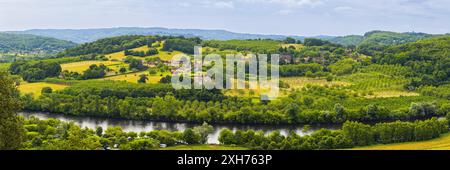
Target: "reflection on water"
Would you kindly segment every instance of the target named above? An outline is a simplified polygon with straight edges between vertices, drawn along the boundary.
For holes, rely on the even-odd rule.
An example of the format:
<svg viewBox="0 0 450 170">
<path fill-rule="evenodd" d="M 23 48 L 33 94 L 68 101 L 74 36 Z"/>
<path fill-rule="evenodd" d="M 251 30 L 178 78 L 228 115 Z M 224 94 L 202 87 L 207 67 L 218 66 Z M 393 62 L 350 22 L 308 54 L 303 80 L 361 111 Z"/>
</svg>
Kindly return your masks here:
<svg viewBox="0 0 450 170">
<path fill-rule="evenodd" d="M 137 132 L 157 130 L 183 131 L 187 128 L 192 128 L 201 124 L 187 123 L 161 122 L 155 121 L 142 121 L 134 120 L 112 119 L 102 118 L 69 116 L 60 114 L 52 114 L 36 112 L 22 112 L 18 114 L 27 118 L 30 116 L 34 116 L 40 119 L 44 119 L 53 118 L 68 122 L 71 121 L 81 126 L 82 127 L 86 127 L 94 129 L 99 126 L 105 129 L 111 126 L 120 126 L 124 131 L 129 132 Z M 294 131 L 300 135 L 306 135 L 311 133 L 321 128 L 336 129 L 339 127 L 337 126 L 333 126 L 319 127 L 315 126 L 311 127 L 308 131 L 304 132 L 302 125 L 293 126 L 289 126 L 261 125 L 245 125 L 227 124 L 225 125 L 221 124 L 216 125 L 211 125 L 214 127 L 214 131 L 208 136 L 208 143 L 213 144 L 217 144 L 219 135 L 221 129 L 226 128 L 230 129 L 234 131 L 239 130 L 247 130 L 251 129 L 257 131 L 261 130 L 265 132 L 266 134 L 276 130 L 279 130 L 282 135 L 287 135 L 290 131 Z"/>
</svg>

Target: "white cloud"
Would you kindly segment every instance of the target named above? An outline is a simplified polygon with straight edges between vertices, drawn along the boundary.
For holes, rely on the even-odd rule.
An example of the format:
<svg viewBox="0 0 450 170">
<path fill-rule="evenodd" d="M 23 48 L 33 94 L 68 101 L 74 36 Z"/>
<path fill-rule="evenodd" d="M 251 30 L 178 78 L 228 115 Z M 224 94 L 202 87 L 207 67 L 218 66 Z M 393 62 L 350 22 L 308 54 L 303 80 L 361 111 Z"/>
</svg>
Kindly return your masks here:
<svg viewBox="0 0 450 170">
<path fill-rule="evenodd" d="M 234 8 L 234 3 L 231 1 L 221 1 L 217 2 L 215 2 L 212 4 L 216 7 L 221 8 Z"/>
<path fill-rule="evenodd" d="M 340 7 L 335 7 L 333 10 L 337 12 L 342 12 L 356 10 L 354 8 L 347 6 L 338 6 Z"/>
</svg>

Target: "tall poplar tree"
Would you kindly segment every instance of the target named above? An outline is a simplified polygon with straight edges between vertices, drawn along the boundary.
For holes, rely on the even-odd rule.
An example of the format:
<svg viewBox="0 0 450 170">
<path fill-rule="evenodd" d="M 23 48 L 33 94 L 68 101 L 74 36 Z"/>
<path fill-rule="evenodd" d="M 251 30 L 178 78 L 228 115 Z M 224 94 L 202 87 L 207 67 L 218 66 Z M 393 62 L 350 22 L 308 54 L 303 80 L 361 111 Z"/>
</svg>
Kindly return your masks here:
<svg viewBox="0 0 450 170">
<path fill-rule="evenodd" d="M 15 81 L 4 71 L 0 71 L 0 150 L 8 150 L 19 149 L 21 145 L 23 137 L 24 132 L 21 119 L 17 115 L 17 111 L 21 109 L 22 106 L 18 98 L 19 97 L 19 93 L 17 89 Z"/>
</svg>

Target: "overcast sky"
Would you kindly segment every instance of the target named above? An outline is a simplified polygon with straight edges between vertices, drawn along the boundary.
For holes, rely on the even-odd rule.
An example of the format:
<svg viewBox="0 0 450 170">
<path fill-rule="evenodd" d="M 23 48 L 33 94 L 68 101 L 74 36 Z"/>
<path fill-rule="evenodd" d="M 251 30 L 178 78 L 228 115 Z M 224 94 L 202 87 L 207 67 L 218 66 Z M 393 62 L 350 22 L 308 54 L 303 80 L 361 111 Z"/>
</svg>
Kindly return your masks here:
<svg viewBox="0 0 450 170">
<path fill-rule="evenodd" d="M 373 30 L 384 30 L 402 32 L 410 31 L 432 33 L 450 33 L 450 0 L 0 0 L 0 31 L 19 30 L 39 28 L 95 28 L 136 26 L 141 27 L 193 28 L 206 29 L 223 29 L 236 32 L 250 33 L 297 35 L 337 35 L 360 34 Z"/>
</svg>

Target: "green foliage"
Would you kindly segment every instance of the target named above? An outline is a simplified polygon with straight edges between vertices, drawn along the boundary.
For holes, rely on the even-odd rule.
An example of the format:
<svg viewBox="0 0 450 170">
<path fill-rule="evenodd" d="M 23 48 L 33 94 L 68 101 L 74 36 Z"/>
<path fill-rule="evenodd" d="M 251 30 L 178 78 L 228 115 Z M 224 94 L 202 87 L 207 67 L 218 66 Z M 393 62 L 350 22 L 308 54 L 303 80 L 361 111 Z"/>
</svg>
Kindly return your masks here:
<svg viewBox="0 0 450 170">
<path fill-rule="evenodd" d="M 201 144 L 202 139 L 203 140 L 201 136 L 199 135 L 201 134 L 196 133 L 191 129 L 189 128 L 185 130 L 182 135 L 182 138 L 186 143 L 191 145 L 196 144 Z"/>
<path fill-rule="evenodd" d="M 81 78 L 87 80 L 85 79 L 90 79 L 101 78 L 105 76 L 106 74 L 107 69 L 108 69 L 105 65 L 101 64 L 97 66 L 96 64 L 92 64 L 88 69 L 83 72 L 83 75 L 81 75 Z"/>
<path fill-rule="evenodd" d="M 372 129 L 370 125 L 366 125 L 358 122 L 346 122 L 342 127 L 343 134 L 351 141 L 353 146 L 364 146 L 372 144 L 374 141 L 374 137 Z"/>
<path fill-rule="evenodd" d="M 343 45 L 346 46 L 356 46 L 362 42 L 364 37 L 359 35 L 350 35 L 346 36 L 336 37 L 329 40 L 330 42 Z"/>
<path fill-rule="evenodd" d="M 305 38 L 304 41 L 303 45 L 304 44 L 306 46 L 321 46 L 325 45 L 330 44 L 330 42 L 326 40 L 319 39 L 313 38 Z"/>
<path fill-rule="evenodd" d="M 132 57 L 127 57 L 125 60 L 126 63 L 129 63 L 129 69 L 132 70 L 143 70 L 147 68 L 148 67 L 144 66 L 142 60 L 136 59 Z"/>
<path fill-rule="evenodd" d="M 357 56 L 350 51 L 339 45 L 329 43 L 321 46 L 307 46 L 301 49 L 298 53 L 294 53 L 294 56 L 298 56 L 298 59 L 294 59 L 295 64 L 296 63 L 304 63 L 302 62 L 309 63 L 313 62 L 315 63 L 319 63 L 323 65 L 328 65 L 336 62 L 340 60 L 346 56 Z"/>
<path fill-rule="evenodd" d="M 146 83 L 146 82 L 148 79 L 147 75 L 143 74 L 142 74 L 138 77 L 140 77 L 137 82 L 140 83 Z"/>
<path fill-rule="evenodd" d="M 40 61 L 38 62 L 15 62 L 10 65 L 9 70 L 12 74 L 16 74 L 21 75 L 23 79 L 30 82 L 35 81 L 42 80 L 48 77 L 54 77 L 58 76 L 61 72 L 61 67 L 58 63 L 54 62 L 46 62 Z"/>
<path fill-rule="evenodd" d="M 166 75 L 165 77 L 161 78 L 159 82 L 165 84 L 170 84 L 171 82 L 172 76 Z"/>
<path fill-rule="evenodd" d="M 297 43 L 297 40 L 293 38 L 289 37 L 287 37 L 283 42 L 287 44 L 293 44 Z"/>
<path fill-rule="evenodd" d="M 281 44 L 281 42 L 272 40 L 261 40 L 257 39 L 259 40 L 228 40 L 224 41 L 214 40 L 204 41 L 203 44 L 205 46 L 221 49 L 219 50 L 235 50 L 241 52 L 245 52 L 247 51 L 257 53 L 266 54 L 273 53 L 277 52 Z"/>
<path fill-rule="evenodd" d="M 319 64 L 315 63 L 311 63 L 309 64 L 305 64 L 287 65 L 282 65 L 280 66 L 280 70 L 279 72 L 281 77 L 298 76 L 305 76 L 307 72 L 311 72 L 313 74 L 317 75 L 321 75 L 323 70 L 323 67 Z"/>
<path fill-rule="evenodd" d="M 137 51 L 127 50 L 129 49 L 124 50 L 125 57 L 126 56 L 137 56 L 142 57 L 155 55 L 159 53 L 157 49 L 153 48 L 151 48 L 147 51 Z"/>
<path fill-rule="evenodd" d="M 419 80 L 413 80 L 408 87 L 409 89 L 418 87 L 422 85 L 437 85 L 446 84 L 449 82 L 450 68 L 450 58 L 448 57 L 450 52 L 450 36 L 443 36 L 439 37 L 433 38 L 391 47 L 385 50 L 383 54 L 375 57 L 376 62 L 381 63 L 394 64 L 398 64 L 409 67 L 415 72 Z"/>
<path fill-rule="evenodd" d="M 205 140 L 201 137 L 206 135 L 202 133 L 211 133 L 210 128 L 208 124 L 198 127 L 193 127 L 198 130 L 187 129 L 183 132 L 160 130 L 155 130 L 147 132 L 142 132 L 138 134 L 134 132 L 125 132 L 119 127 L 109 127 L 103 132 L 102 127 L 97 127 L 96 130 L 85 128 L 81 128 L 72 122 L 65 122 L 51 118 L 44 121 L 32 116 L 24 121 L 23 129 L 26 133 L 26 137 L 21 145 L 21 149 L 40 150 L 89 150 L 110 149 L 133 150 L 147 150 L 158 149 L 160 144 L 165 144 L 168 146 L 172 146 L 189 143 L 196 144 L 203 143 Z"/>
<path fill-rule="evenodd" d="M 82 44 L 70 49 L 65 50 L 57 55 L 61 57 L 66 56 L 74 56 L 92 54 L 107 54 L 122 51 L 129 49 L 135 48 L 146 45 L 150 42 L 154 42 L 154 41 L 162 39 L 164 37 L 156 36 L 151 36 L 129 35 L 123 35 L 125 36 L 120 36 L 108 38 L 101 39 L 93 42 L 87 43 Z"/>
<path fill-rule="evenodd" d="M 22 103 L 17 99 L 19 94 L 15 83 L 7 73 L 3 71 L 0 71 L 0 101 L 1 105 L 0 110 L 0 150 L 5 150 L 18 149 L 21 145 L 23 139 L 24 133 L 23 134 L 22 120 L 15 113 L 22 108 Z"/>
<path fill-rule="evenodd" d="M 418 89 L 419 92 L 424 95 L 430 96 L 434 96 L 444 98 L 448 100 L 450 100 L 450 84 L 446 84 L 448 85 L 437 86 L 439 87 L 429 86 L 423 86 Z"/>
<path fill-rule="evenodd" d="M 351 74 L 342 77 L 342 79 L 353 84 L 347 87 L 348 89 L 357 90 L 365 92 L 367 92 L 379 90 L 402 90 L 404 86 L 408 83 L 408 79 L 402 76 L 393 76 L 375 72 L 367 73 L 362 73 L 359 72 Z"/>
<path fill-rule="evenodd" d="M 53 38 L 24 34 L 0 33 L 0 53 L 41 53 L 54 54 L 61 51 L 75 46 L 76 44 L 70 41 L 60 40 Z"/>
<path fill-rule="evenodd" d="M 213 132 L 213 127 L 207 123 L 205 122 L 200 126 L 194 127 L 193 131 L 197 133 L 198 135 L 199 133 L 200 138 L 200 142 L 198 143 L 202 144 L 206 144 L 207 143 L 208 135 Z"/>
<path fill-rule="evenodd" d="M 252 130 L 245 131 L 238 130 L 234 133 L 228 129 L 222 129 L 219 136 L 219 142 L 222 144 L 243 146 L 255 149 L 261 149 L 274 150 L 278 149 L 299 150 L 330 149 L 336 149 L 349 148 L 357 146 L 364 146 L 374 144 L 380 144 L 426 140 L 438 137 L 442 134 L 448 132 L 448 120 L 439 120 L 436 118 L 426 120 L 411 122 L 403 122 L 399 121 L 388 123 L 378 123 L 374 125 L 368 125 L 357 122 L 345 122 L 341 130 L 331 130 L 323 129 L 316 131 L 309 135 L 304 136 L 300 136 L 294 132 L 290 132 L 287 136 L 282 136 L 279 131 L 275 131 L 266 136 L 263 132 L 255 132 Z"/>
<path fill-rule="evenodd" d="M 357 47 L 358 52 L 371 56 L 373 56 L 381 53 L 381 51 L 392 45 L 396 45 L 403 44 L 410 42 L 414 42 L 423 39 L 432 37 L 431 35 L 422 33 L 406 32 L 408 33 L 399 33 L 383 31 L 372 31 L 365 34 L 363 39 Z"/>
<path fill-rule="evenodd" d="M 42 87 L 41 93 L 52 93 L 53 91 L 54 90 L 50 87 L 44 87 L 43 89 Z"/>
<path fill-rule="evenodd" d="M 124 67 L 121 67 L 119 71 L 122 75 L 124 73 L 128 70 Z"/>
<path fill-rule="evenodd" d="M 171 39 L 168 39 L 164 41 L 164 45 L 162 49 L 162 50 L 167 51 L 180 51 L 189 54 L 194 54 L 194 46 L 195 46 L 201 43 L 201 39 L 197 38 L 191 38 L 187 39 L 183 38 L 175 38 Z"/>
<path fill-rule="evenodd" d="M 386 75 L 392 76 L 409 77 L 413 75 L 413 70 L 409 67 L 405 66 L 401 66 L 400 64 L 393 65 L 385 64 L 371 64 L 358 70 L 359 72 L 364 73 L 371 73 L 375 72 L 376 73 L 380 73 Z"/>
<path fill-rule="evenodd" d="M 149 139 L 143 138 L 141 139 L 139 139 L 133 140 L 123 147 L 120 149 L 126 148 L 130 150 L 149 150 L 159 148 L 159 141 L 154 139 L 148 138 Z"/>
<path fill-rule="evenodd" d="M 340 76 L 343 75 L 352 73 L 355 70 L 360 66 L 360 63 L 350 58 L 348 58 L 339 61 L 335 63 L 330 65 L 329 68 L 333 74 Z"/>
</svg>

